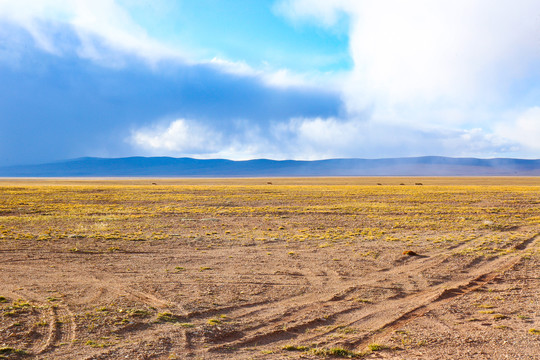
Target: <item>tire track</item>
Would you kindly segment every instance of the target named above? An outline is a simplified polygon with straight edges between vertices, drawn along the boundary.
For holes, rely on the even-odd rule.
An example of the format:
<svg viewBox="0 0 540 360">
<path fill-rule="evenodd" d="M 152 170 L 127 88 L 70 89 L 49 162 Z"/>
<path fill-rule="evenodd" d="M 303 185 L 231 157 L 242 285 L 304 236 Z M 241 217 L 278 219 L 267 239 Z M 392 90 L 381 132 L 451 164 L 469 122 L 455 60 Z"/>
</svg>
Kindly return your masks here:
<svg viewBox="0 0 540 360">
<path fill-rule="evenodd" d="M 76 325 L 73 313 L 66 306 L 60 305 L 50 306 L 50 321 L 48 330 L 47 339 L 42 347 L 35 352 L 38 355 L 44 354 L 53 351 L 56 347 L 65 346 L 71 347 L 76 337 Z"/>
<path fill-rule="evenodd" d="M 338 288 L 342 288 L 326 299 L 310 302 L 313 297 L 312 293 L 292 299 L 296 306 L 289 306 L 291 299 L 273 302 L 259 314 L 256 326 L 243 328 L 242 337 L 210 348 L 214 352 L 226 351 L 231 348 L 239 348 L 255 345 L 268 345 L 295 338 L 298 343 L 305 344 L 315 343 L 332 346 L 342 346 L 352 349 L 364 347 L 373 336 L 381 337 L 387 335 L 397 328 L 439 306 L 446 301 L 478 289 L 491 281 L 503 272 L 511 268 L 520 261 L 521 257 L 517 255 L 486 260 L 472 275 L 460 280 L 455 278 L 440 284 L 430 286 L 409 295 L 401 291 L 391 299 L 387 298 L 374 305 L 357 306 L 359 304 L 352 305 L 351 298 L 360 290 L 383 281 L 387 282 L 394 278 L 399 279 L 405 273 L 417 273 L 423 269 L 435 268 L 451 256 L 440 253 L 432 257 L 420 259 L 389 270 L 371 280 L 361 284 L 351 281 L 342 282 Z M 308 330 L 320 328 L 334 324 L 344 324 L 338 328 L 360 325 L 365 328 L 375 329 L 368 332 L 351 337 L 346 341 L 336 341 L 331 337 L 338 327 L 315 335 L 303 334 Z M 518 252 L 522 252 L 532 244 L 539 235 L 538 234 L 514 246 Z M 280 314 L 276 314 L 274 309 L 285 308 Z M 273 311 L 276 316 L 269 316 Z"/>
<path fill-rule="evenodd" d="M 149 293 L 131 289 L 128 289 L 126 286 L 118 285 L 122 282 L 115 278 L 112 278 L 110 274 L 102 275 L 94 271 L 90 272 L 89 283 L 96 283 L 99 291 L 103 293 L 109 291 L 117 294 L 121 296 L 125 296 L 132 300 L 141 302 L 147 305 L 160 309 L 166 309 L 171 307 L 171 303 L 166 300 L 160 299 L 154 295 Z M 107 279 L 104 279 L 106 275 Z"/>
<path fill-rule="evenodd" d="M 74 315 L 66 305 L 57 303 L 53 305 L 44 303 L 38 300 L 40 296 L 32 290 L 18 290 L 12 294 L 21 299 L 28 299 L 30 303 L 41 304 L 35 309 L 48 309 L 47 320 L 48 325 L 45 340 L 33 345 L 30 352 L 35 355 L 39 355 L 48 353 L 61 346 L 66 346 L 71 347 L 76 337 L 76 325 Z"/>
<path fill-rule="evenodd" d="M 502 267 L 495 270 L 480 275 L 467 282 L 444 289 L 431 296 L 427 301 L 406 311 L 392 320 L 379 326 L 374 330 L 355 339 L 336 343 L 339 346 L 343 346 L 354 349 L 367 347 L 375 335 L 379 338 L 384 338 L 395 330 L 399 329 L 411 321 L 424 315 L 430 311 L 437 308 L 456 297 L 462 296 L 478 289 L 492 281 L 503 272 L 510 269 L 518 263 L 521 258 L 517 257 Z M 403 299 L 410 303 L 410 299 Z M 428 294 L 421 294 L 425 296 Z"/>
<path fill-rule="evenodd" d="M 510 270 L 518 264 L 522 259 L 521 255 L 517 254 L 509 259 L 503 257 L 496 260 L 485 265 L 481 272 L 471 279 L 458 283 L 439 291 L 433 296 L 428 297 L 428 300 L 404 312 L 400 315 L 385 323 L 379 326 L 375 329 L 354 339 L 350 339 L 344 342 L 337 342 L 336 345 L 343 346 L 353 349 L 364 349 L 375 335 L 379 338 L 385 338 L 395 330 L 401 328 L 410 322 L 441 306 L 445 303 L 457 297 L 462 296 L 478 289 L 486 285 L 505 272 Z M 536 234 L 530 238 L 519 243 L 512 248 L 522 253 L 539 238 L 540 234 Z"/>
<path fill-rule="evenodd" d="M 239 347 L 248 346 L 255 343 L 271 343 L 266 337 L 276 341 L 298 336 L 295 332 L 303 331 L 324 325 L 325 326 L 331 325 L 337 317 L 353 312 L 365 307 L 365 304 L 351 303 L 350 297 L 356 295 L 358 291 L 372 284 L 378 284 L 381 279 L 374 279 L 364 284 L 358 285 L 358 278 L 345 281 L 341 280 L 338 284 L 333 283 L 334 293 L 326 294 L 324 299 L 320 299 L 320 294 L 313 292 L 273 302 L 259 309 L 258 320 L 251 320 L 257 325 L 245 327 L 242 331 L 248 333 L 243 339 L 239 339 L 221 346 L 214 347 L 214 351 L 227 347 Z M 419 268 L 424 268 L 434 261 L 438 262 L 443 260 L 434 257 L 418 263 L 409 263 L 400 267 L 399 274 Z M 398 270 L 392 269 L 384 273 L 385 278 Z M 256 330 L 256 334 L 248 334 Z M 319 314 L 313 317 L 309 314 Z M 333 281 L 338 282 L 337 277 Z M 328 293 L 328 288 L 324 291 Z M 253 315 L 252 311 L 249 315 Z"/>
</svg>

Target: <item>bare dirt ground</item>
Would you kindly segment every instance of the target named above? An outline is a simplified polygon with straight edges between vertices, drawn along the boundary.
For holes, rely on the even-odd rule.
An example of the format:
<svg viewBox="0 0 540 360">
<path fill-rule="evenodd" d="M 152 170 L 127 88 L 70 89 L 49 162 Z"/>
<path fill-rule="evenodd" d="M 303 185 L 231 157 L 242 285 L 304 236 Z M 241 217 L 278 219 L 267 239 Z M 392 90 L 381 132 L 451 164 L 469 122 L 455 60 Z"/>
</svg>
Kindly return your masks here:
<svg viewBox="0 0 540 360">
<path fill-rule="evenodd" d="M 0 180 L 0 359 L 315 359 L 353 357 L 368 359 L 540 359 L 540 178 L 336 178 L 332 179 L 95 180 Z"/>
</svg>

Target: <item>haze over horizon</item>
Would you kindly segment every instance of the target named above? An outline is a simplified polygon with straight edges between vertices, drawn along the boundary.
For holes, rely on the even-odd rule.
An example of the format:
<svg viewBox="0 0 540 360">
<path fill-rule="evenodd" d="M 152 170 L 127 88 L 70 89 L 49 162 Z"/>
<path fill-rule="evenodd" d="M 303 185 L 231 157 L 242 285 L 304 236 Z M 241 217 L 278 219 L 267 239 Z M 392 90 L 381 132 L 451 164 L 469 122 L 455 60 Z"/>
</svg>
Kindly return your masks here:
<svg viewBox="0 0 540 360">
<path fill-rule="evenodd" d="M 175 0 L 0 0 L 0 166 L 36 163 L 89 156 L 102 157 L 153 156 L 242 159 L 264 158 L 279 159 L 370 158 L 423 156 L 540 158 L 540 2 L 533 0 L 498 1 L 476 0 L 447 2 L 383 0 L 265 0 L 257 1 Z"/>
</svg>

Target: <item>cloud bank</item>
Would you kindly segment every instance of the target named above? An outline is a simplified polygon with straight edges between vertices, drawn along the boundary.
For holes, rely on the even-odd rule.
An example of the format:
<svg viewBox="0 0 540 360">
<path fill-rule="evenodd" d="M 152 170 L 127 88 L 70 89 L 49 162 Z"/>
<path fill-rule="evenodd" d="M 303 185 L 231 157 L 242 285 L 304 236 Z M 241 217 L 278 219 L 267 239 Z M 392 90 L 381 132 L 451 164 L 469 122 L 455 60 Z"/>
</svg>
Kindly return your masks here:
<svg viewBox="0 0 540 360">
<path fill-rule="evenodd" d="M 322 0 L 289 0 L 279 2 L 279 11 L 293 21 L 315 21 L 326 27 L 334 27 L 343 14 L 350 16 L 350 51 L 355 65 L 342 89 L 349 117 L 368 112 L 369 127 L 387 128 L 392 135 L 394 127 L 406 127 L 411 135 L 416 134 L 417 141 L 426 142 L 423 132 L 463 133 L 466 140 L 472 133 L 477 135 L 466 142 L 455 142 L 455 153 L 490 156 L 500 154 L 540 155 L 534 142 L 530 138 L 540 138 L 536 113 L 540 83 L 540 2 L 529 0 L 491 2 L 486 0 L 439 2 L 420 0 L 403 1 L 395 0 L 370 1 L 364 0 L 339 0 L 330 2 Z M 424 151 L 441 151 L 440 147 L 426 147 Z M 482 147 L 477 143 L 480 133 L 482 138 Z M 343 127 L 347 128 L 349 122 L 344 122 Z M 508 129 L 525 129 L 520 132 Z M 514 145 L 500 147 L 504 143 Z"/>
<path fill-rule="evenodd" d="M 270 87 L 257 77 L 235 75 L 221 71 L 210 65 L 175 65 L 150 68 L 138 62 L 121 68 L 104 66 L 76 57 L 45 55 L 39 50 L 30 48 L 21 54 L 23 66 L 0 66 L 0 125 L 0 164 L 32 163 L 84 156 L 120 156 L 143 155 L 205 156 L 212 152 L 219 153 L 218 145 L 228 150 L 227 139 L 238 138 L 238 149 L 248 149 L 255 133 L 265 134 L 274 122 L 300 116 L 336 116 L 341 106 L 339 94 L 318 89 L 298 87 Z M 178 119 L 190 119 L 189 123 L 173 123 Z M 18 36 L 24 44 L 29 40 L 22 35 Z M 195 145 L 186 146 L 185 141 L 193 141 Z"/>
<path fill-rule="evenodd" d="M 290 0 L 281 2 L 282 12 L 292 19 L 308 18 L 317 21 L 326 26 L 333 26 L 339 18 L 336 14 L 345 13 L 351 18 L 350 39 L 350 49 L 355 65 L 347 93 L 352 110 L 361 110 L 368 104 L 375 102 L 391 105 L 413 101 L 435 102 L 440 101 L 470 104 L 479 101 L 499 100 L 513 83 L 528 80 L 530 76 L 539 74 L 537 67 L 540 56 L 540 3 L 532 0 L 500 1 L 495 3 L 487 0 L 440 2 L 421 0 L 400 1 L 394 0 L 369 1 L 365 0 L 339 0 L 330 2 L 322 0 Z"/>
<path fill-rule="evenodd" d="M 287 159 L 304 159 L 311 160 L 329 158 L 356 157 L 359 152 L 370 158 L 410 156 L 423 156 L 427 150 L 440 155 L 455 156 L 482 156 L 486 154 L 494 154 L 513 152 L 518 143 L 507 138 L 485 133 L 481 129 L 459 130 L 426 129 L 420 130 L 405 126 L 387 126 L 354 119 L 345 120 L 333 117 L 292 118 L 288 121 L 271 123 L 264 131 L 247 123 L 237 123 L 232 125 L 233 131 L 223 129 L 219 126 L 211 127 L 201 127 L 200 122 L 194 120 L 176 119 L 164 125 L 137 129 L 130 135 L 130 141 L 135 145 L 144 149 L 151 155 L 194 156 L 201 158 L 225 158 L 239 160 L 258 158 Z"/>
<path fill-rule="evenodd" d="M 354 66 L 347 72 L 297 73 L 272 63 L 258 68 L 241 59 L 225 60 L 217 54 L 208 59 L 199 59 L 180 44 L 171 45 L 153 37 L 116 0 L 24 0 L 18 1 L 0 0 L 0 102 L 2 131 L 0 135 L 0 163 L 27 162 L 82 156 L 158 155 L 233 158 L 315 159 L 337 157 L 364 157 L 369 158 L 428 155 L 496 157 L 540 157 L 540 13 L 540 3 L 532 0 L 498 1 L 476 0 L 447 2 L 420 0 L 401 1 L 397 0 L 279 0 L 270 9 L 298 31 L 335 31 L 347 26 L 350 53 Z"/>
<path fill-rule="evenodd" d="M 227 140 L 217 147 L 225 154 L 234 158 L 264 157 L 309 159 L 331 157 L 369 157 L 435 155 L 492 157 L 501 156 L 538 157 L 540 133 L 537 95 L 540 87 L 540 3 L 528 0 L 495 3 L 483 0 L 446 2 L 385 0 L 381 1 L 347 0 L 328 1 L 320 0 L 289 0 L 276 3 L 275 10 L 299 26 L 305 21 L 326 28 L 338 26 L 345 16 L 349 18 L 350 53 L 354 61 L 354 69 L 341 79 L 341 93 L 347 110 L 338 117 L 304 117 L 284 119 L 274 125 L 265 135 L 254 138 L 244 137 L 242 141 L 252 152 L 239 154 L 227 149 Z"/>
</svg>

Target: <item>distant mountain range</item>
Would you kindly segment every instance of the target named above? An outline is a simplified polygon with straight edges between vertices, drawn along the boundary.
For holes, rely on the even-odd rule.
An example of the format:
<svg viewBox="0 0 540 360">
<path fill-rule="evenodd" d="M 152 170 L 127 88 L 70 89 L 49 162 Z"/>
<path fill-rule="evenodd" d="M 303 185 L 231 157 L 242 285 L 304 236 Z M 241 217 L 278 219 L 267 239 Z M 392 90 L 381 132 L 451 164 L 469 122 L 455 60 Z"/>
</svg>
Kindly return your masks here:
<svg viewBox="0 0 540 360">
<path fill-rule="evenodd" d="M 536 160 L 502 158 L 486 159 L 427 156 L 421 157 L 374 159 L 334 159 L 310 161 L 298 161 L 290 160 L 280 161 L 263 159 L 240 161 L 217 159 L 204 160 L 189 158 L 155 157 L 98 158 L 88 157 L 37 165 L 0 167 L 0 177 L 291 177 L 314 176 L 540 176 L 540 159 Z"/>
</svg>

